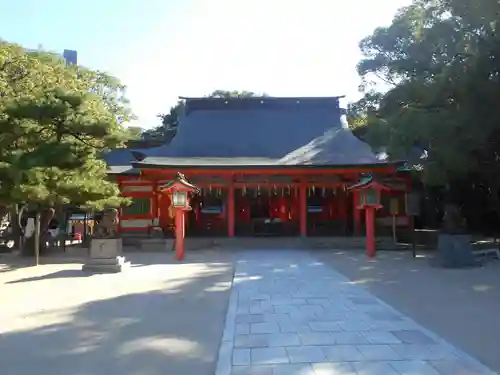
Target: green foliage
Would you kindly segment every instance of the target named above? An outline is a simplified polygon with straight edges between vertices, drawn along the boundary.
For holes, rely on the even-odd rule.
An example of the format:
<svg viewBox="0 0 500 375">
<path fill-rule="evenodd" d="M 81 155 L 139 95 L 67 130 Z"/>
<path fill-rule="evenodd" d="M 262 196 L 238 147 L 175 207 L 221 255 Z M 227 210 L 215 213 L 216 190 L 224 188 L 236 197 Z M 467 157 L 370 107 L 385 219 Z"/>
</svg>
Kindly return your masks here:
<svg viewBox="0 0 500 375">
<path fill-rule="evenodd" d="M 208 95 L 208 97 L 213 98 L 224 98 L 228 99 L 233 98 L 246 98 L 264 96 L 268 96 L 265 94 L 259 95 L 255 93 L 248 91 L 242 90 L 244 91 L 239 91 L 235 90 L 231 91 L 225 90 L 215 90 L 215 91 Z"/>
<path fill-rule="evenodd" d="M 498 177 L 500 146 L 500 108 L 497 103 L 500 93 L 500 40 L 497 17 L 500 11 L 500 4 L 495 0 L 480 0 L 472 2 L 465 0 L 419 0 L 398 12 L 390 26 L 376 29 L 374 33 L 361 41 L 360 46 L 364 59 L 358 64 L 358 71 L 362 78 L 364 88 L 368 89 L 375 79 L 391 86 L 387 92 L 379 93 L 374 102 L 374 92 L 369 92 L 362 101 L 355 104 L 351 114 L 368 127 L 368 138 L 375 144 L 385 143 L 392 158 L 406 158 L 412 146 L 417 144 L 427 149 L 429 158 L 423 169 L 423 179 L 428 184 L 446 184 L 474 173 L 491 184 L 500 185 Z"/>
<path fill-rule="evenodd" d="M 132 118 L 124 93 L 125 87 L 116 79 L 104 73 L 66 64 L 62 58 L 43 52 L 27 53 L 18 46 L 0 41 L 0 206 L 18 203 L 27 203 L 39 209 L 69 203 L 88 209 L 101 209 L 106 206 L 118 206 L 125 202 L 119 195 L 119 188 L 107 179 L 105 163 L 98 158 L 103 151 L 120 146 L 128 136 L 123 124 Z"/>
<path fill-rule="evenodd" d="M 127 140 L 140 140 L 144 131 L 144 130 L 142 127 L 138 126 L 128 126 L 126 129 L 126 134 Z"/>
</svg>

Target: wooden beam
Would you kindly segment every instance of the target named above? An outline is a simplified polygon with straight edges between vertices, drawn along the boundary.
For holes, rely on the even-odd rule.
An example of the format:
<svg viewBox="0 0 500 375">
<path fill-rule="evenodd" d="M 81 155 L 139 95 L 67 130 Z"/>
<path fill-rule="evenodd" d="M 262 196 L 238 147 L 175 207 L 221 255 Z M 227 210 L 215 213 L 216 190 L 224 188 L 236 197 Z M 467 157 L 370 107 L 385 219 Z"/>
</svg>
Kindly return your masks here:
<svg viewBox="0 0 500 375">
<path fill-rule="evenodd" d="M 208 169 L 191 167 L 187 168 L 178 168 L 174 169 L 167 167 L 164 169 L 148 169 L 146 168 L 141 170 L 141 175 L 167 175 L 174 176 L 178 171 L 189 176 L 189 174 L 198 175 L 211 175 L 228 176 L 235 175 L 236 179 L 240 175 L 253 175 L 257 174 L 270 175 L 294 175 L 298 176 L 307 175 L 332 175 L 341 174 L 364 173 L 372 172 L 377 173 L 393 173 L 397 170 L 395 166 L 382 166 L 378 167 L 370 167 L 348 168 L 344 167 L 336 168 L 274 168 L 234 169 L 222 169 L 212 168 Z"/>
</svg>

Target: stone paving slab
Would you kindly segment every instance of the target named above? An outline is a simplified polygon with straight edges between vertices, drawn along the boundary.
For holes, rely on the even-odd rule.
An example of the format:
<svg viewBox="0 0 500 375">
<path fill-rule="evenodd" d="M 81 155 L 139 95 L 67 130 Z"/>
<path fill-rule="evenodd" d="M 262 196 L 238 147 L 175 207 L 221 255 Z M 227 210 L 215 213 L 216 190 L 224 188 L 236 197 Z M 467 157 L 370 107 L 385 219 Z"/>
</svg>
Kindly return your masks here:
<svg viewBox="0 0 500 375">
<path fill-rule="evenodd" d="M 326 265 L 315 260 L 305 252 L 286 250 L 274 251 L 242 252 L 235 266 L 235 273 L 218 362 L 216 375 L 436 375 L 496 375 L 491 370 L 369 293 Z"/>
</svg>

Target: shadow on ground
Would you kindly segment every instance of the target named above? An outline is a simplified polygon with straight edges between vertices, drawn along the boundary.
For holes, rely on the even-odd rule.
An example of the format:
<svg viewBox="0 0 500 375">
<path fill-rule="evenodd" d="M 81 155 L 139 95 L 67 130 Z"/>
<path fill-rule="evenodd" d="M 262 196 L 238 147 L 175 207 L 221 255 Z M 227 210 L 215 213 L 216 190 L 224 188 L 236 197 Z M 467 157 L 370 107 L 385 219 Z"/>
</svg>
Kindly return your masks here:
<svg viewBox="0 0 500 375">
<path fill-rule="evenodd" d="M 88 273 L 84 273 L 80 270 L 73 269 L 71 270 L 64 270 L 58 271 L 40 276 L 30 277 L 13 280 L 6 283 L 7 284 L 12 284 L 29 282 L 45 280 L 51 279 L 74 278 L 82 278 L 92 276 L 92 274 Z"/>
<path fill-rule="evenodd" d="M 178 266 L 165 259 L 160 263 L 161 254 L 140 254 L 135 261 L 143 267 L 126 274 L 87 277 L 83 280 L 69 279 L 75 274 L 73 270 L 10 282 L 15 283 L 25 282 L 10 287 L 32 286 L 32 291 L 39 293 L 57 293 L 57 291 L 42 288 L 42 284 L 74 282 L 75 293 L 85 290 L 87 301 L 70 307 L 56 308 L 53 302 L 49 310 L 41 306 L 41 310 L 15 317 L 26 320 L 26 324 L 16 324 L 0 331 L 0 359 L 2 375 L 38 375 L 69 374 L 74 375 L 145 374 L 149 375 L 180 374 L 212 375 L 224 324 L 229 292 L 229 283 L 232 277 L 232 267 L 229 261 L 218 259 L 207 262 L 206 254 L 188 265 L 187 274 L 162 278 L 161 272 L 177 272 Z M 117 295 L 111 296 L 98 292 L 99 285 L 106 282 L 108 286 L 102 285 Z M 156 275 L 154 284 L 141 287 L 152 273 Z M 203 270 L 190 274 L 189 267 Z M 156 263 L 149 269 L 145 268 L 148 263 Z M 71 277 L 56 281 L 55 277 Z M 43 279 L 41 283 L 28 283 Z M 97 288 L 94 293 L 87 288 Z M 17 313 L 23 314 L 22 307 Z M 8 320 L 4 319 L 4 324 L 9 324 Z M 59 298 L 65 298 L 62 292 Z"/>
<path fill-rule="evenodd" d="M 429 263 L 430 253 L 424 253 L 413 259 L 410 251 L 402 252 L 379 252 L 374 260 L 368 259 L 363 251 L 313 251 L 313 256 L 330 265 L 350 279 L 354 283 L 365 288 L 419 323 L 445 338 L 453 344 L 467 352 L 494 370 L 500 373 L 500 360 L 498 348 L 500 333 L 500 325 L 498 321 L 500 309 L 500 261 L 496 260 L 486 263 L 483 267 L 463 269 L 446 269 L 430 267 Z"/>
</svg>

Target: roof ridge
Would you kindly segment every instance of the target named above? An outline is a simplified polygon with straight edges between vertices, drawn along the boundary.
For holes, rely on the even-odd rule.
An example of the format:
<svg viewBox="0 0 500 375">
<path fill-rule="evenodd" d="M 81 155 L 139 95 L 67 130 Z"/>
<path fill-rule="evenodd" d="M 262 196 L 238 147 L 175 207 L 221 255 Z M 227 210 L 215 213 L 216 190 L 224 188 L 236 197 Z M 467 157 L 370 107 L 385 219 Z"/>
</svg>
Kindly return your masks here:
<svg viewBox="0 0 500 375">
<path fill-rule="evenodd" d="M 268 96 L 261 96 L 258 95 L 254 96 L 247 96 L 225 97 L 195 97 L 179 96 L 178 98 L 181 100 L 193 100 L 216 101 L 254 101 L 261 100 L 278 101 L 282 100 L 285 101 L 302 100 L 306 101 L 323 100 L 337 100 L 341 98 L 345 98 L 345 95 L 333 96 L 312 96 L 290 97 Z"/>
</svg>

